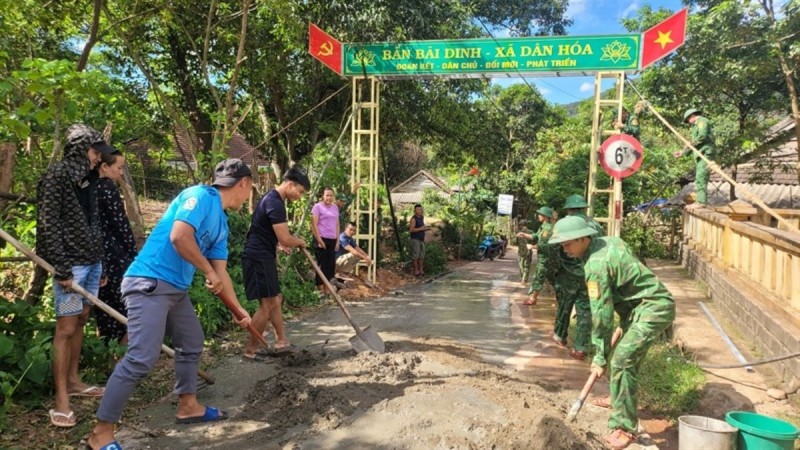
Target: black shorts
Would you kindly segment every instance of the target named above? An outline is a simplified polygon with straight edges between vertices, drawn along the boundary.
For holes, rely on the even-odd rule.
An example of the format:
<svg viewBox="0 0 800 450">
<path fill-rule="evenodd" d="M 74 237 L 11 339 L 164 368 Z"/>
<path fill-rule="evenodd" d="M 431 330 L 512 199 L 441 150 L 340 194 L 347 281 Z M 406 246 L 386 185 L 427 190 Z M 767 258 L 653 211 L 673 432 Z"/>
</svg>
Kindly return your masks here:
<svg viewBox="0 0 800 450">
<path fill-rule="evenodd" d="M 276 263 L 275 258 L 268 257 L 263 259 L 255 260 L 247 258 L 242 258 L 242 265 L 246 296 L 248 300 L 258 300 L 258 299 L 275 297 L 280 294 L 280 288 Z"/>
</svg>

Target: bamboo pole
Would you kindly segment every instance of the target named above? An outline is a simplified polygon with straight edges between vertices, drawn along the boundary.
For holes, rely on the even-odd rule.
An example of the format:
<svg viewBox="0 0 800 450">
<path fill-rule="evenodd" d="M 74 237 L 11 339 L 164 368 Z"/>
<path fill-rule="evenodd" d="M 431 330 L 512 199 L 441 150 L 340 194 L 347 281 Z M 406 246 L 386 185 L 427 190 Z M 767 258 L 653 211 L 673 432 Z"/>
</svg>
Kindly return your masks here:
<svg viewBox="0 0 800 450">
<path fill-rule="evenodd" d="M 56 273 L 55 268 L 0 228 L 0 238 L 4 239 L 34 262 L 52 275 Z M 72 289 L 79 294 L 83 296 L 96 306 L 124 325 L 128 323 L 127 318 L 76 283 L 72 282 Z M 215 384 L 215 378 L 201 370 L 198 370 L 198 375 L 202 378 L 209 384 Z M 176 351 L 162 343 L 161 350 L 174 359 Z"/>
<path fill-rule="evenodd" d="M 774 218 L 788 230 L 794 230 L 798 227 L 788 221 L 767 205 L 759 198 L 748 189 L 734 180 L 728 175 L 713 161 L 709 159 L 699 151 L 664 118 L 639 92 L 632 83 L 628 80 L 629 85 L 633 88 L 642 100 L 644 100 L 648 108 L 686 147 L 690 148 L 695 155 L 703 160 L 707 163 L 709 168 L 718 174 L 738 190 L 743 196 L 757 205 Z"/>
</svg>

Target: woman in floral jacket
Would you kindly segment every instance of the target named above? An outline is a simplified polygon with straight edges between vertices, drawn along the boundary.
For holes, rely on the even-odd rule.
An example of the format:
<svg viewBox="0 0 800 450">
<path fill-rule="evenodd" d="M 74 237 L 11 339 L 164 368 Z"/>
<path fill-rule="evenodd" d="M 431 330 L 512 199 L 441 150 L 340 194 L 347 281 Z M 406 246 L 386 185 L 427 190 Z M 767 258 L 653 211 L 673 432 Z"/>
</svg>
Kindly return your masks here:
<svg viewBox="0 0 800 450">
<path fill-rule="evenodd" d="M 103 266 L 107 281 L 100 289 L 98 298 L 127 317 L 127 309 L 121 299 L 120 286 L 124 273 L 137 254 L 136 242 L 116 183 L 122 178 L 125 158 L 121 153 L 103 154 L 99 170 L 100 179 L 97 190 L 100 220 L 103 234 L 103 243 L 104 249 Z M 100 335 L 106 342 L 116 339 L 123 343 L 127 342 L 127 327 L 101 310 L 96 310 L 96 318 Z"/>
</svg>

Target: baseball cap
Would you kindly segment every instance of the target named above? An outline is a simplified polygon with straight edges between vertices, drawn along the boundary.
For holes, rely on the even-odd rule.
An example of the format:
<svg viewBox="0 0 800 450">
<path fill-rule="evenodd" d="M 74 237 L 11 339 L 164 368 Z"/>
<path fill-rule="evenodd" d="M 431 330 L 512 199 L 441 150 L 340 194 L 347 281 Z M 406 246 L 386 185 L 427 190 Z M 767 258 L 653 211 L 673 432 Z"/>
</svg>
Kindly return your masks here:
<svg viewBox="0 0 800 450">
<path fill-rule="evenodd" d="M 212 185 L 213 186 L 229 187 L 233 186 L 237 183 L 244 177 L 251 177 L 252 173 L 250 169 L 241 159 L 235 158 L 230 158 L 218 163 L 215 169 L 214 179 Z"/>
<path fill-rule="evenodd" d="M 89 150 L 90 147 L 101 153 L 108 154 L 119 153 L 117 149 L 105 142 L 101 134 L 93 128 L 83 124 L 72 124 L 67 131 L 67 140 L 66 144 L 71 147 Z"/>
</svg>

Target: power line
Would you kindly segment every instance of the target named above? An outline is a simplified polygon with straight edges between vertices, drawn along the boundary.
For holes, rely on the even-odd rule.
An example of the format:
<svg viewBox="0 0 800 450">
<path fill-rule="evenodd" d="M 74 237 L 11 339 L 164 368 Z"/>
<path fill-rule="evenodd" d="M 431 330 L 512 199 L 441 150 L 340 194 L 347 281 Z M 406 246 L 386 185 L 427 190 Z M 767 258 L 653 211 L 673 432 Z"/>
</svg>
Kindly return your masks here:
<svg viewBox="0 0 800 450">
<path fill-rule="evenodd" d="M 496 45 L 500 45 L 496 37 L 492 33 L 484 22 L 480 17 L 475 17 L 481 24 L 483 28 Z M 540 93 L 539 90 L 534 88 L 522 74 L 518 68 L 514 66 L 514 70 L 517 74 L 523 81 L 533 92 Z M 542 81 L 545 84 L 556 90 L 565 94 L 577 100 L 584 100 L 568 92 L 561 89 L 556 86 L 546 82 Z M 511 59 L 506 56 L 506 59 Z"/>
</svg>

